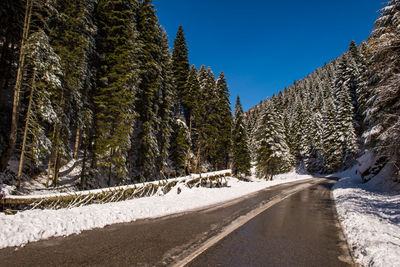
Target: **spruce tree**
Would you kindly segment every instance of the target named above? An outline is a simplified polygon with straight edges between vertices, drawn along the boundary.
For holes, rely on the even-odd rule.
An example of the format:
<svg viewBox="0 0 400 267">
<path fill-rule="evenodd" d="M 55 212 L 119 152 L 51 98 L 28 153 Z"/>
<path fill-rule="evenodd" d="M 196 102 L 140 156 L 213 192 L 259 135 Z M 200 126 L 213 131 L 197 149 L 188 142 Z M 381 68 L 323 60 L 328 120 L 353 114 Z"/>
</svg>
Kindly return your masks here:
<svg viewBox="0 0 400 267">
<path fill-rule="evenodd" d="M 233 125 L 232 142 L 232 146 L 233 162 L 232 171 L 234 175 L 243 175 L 250 176 L 251 163 L 250 152 L 248 146 L 248 141 L 247 132 L 243 120 L 243 110 L 241 105 L 239 96 L 237 96 L 235 108 L 235 115 Z"/>
<path fill-rule="evenodd" d="M 132 173 L 136 180 L 145 181 L 156 180 L 163 176 L 161 163 L 165 167 L 166 154 L 168 141 L 171 131 L 169 120 L 169 107 L 173 104 L 170 96 L 170 82 L 166 80 L 169 66 L 171 60 L 166 48 L 166 38 L 161 27 L 158 23 L 158 19 L 155 13 L 155 9 L 150 0 L 144 0 L 139 2 L 139 7 L 136 14 L 137 20 L 137 26 L 139 33 L 138 40 L 142 45 L 141 53 L 138 57 L 139 63 L 140 81 L 138 87 L 138 91 L 136 105 L 136 111 L 138 115 L 135 125 L 134 149 L 132 152 Z"/>
<path fill-rule="evenodd" d="M 293 158 L 290 153 L 289 148 L 286 142 L 282 119 L 280 115 L 276 113 L 275 109 L 271 101 L 266 104 L 266 108 L 260 118 L 259 126 L 257 131 L 258 141 L 258 147 L 256 153 L 256 165 L 257 173 L 260 177 L 264 177 L 268 180 L 273 178 L 273 175 L 290 170 L 293 163 Z"/>
<path fill-rule="evenodd" d="M 93 74 L 90 68 L 90 57 L 94 54 L 95 44 L 94 36 L 95 34 L 95 28 L 93 19 L 94 7 L 93 1 L 88 1 L 68 0 L 66 1 L 58 1 L 57 8 L 60 12 L 60 19 L 54 21 L 50 37 L 52 45 L 57 53 L 61 58 L 62 69 L 63 69 L 62 83 L 65 93 L 65 101 L 64 112 L 66 120 L 65 122 L 67 130 L 65 138 L 65 142 L 69 144 L 71 132 L 71 128 L 75 130 L 74 158 L 76 158 L 79 145 L 80 136 L 85 122 L 84 111 L 92 85 L 91 81 Z"/>
<path fill-rule="evenodd" d="M 325 132 L 327 159 L 326 166 L 329 171 L 336 171 L 343 167 L 345 167 L 354 160 L 358 152 L 358 141 L 354 126 L 354 107 L 351 96 L 352 76 L 351 68 L 349 66 L 346 56 L 342 56 L 339 60 L 336 74 L 335 85 L 334 107 L 331 102 L 328 113 L 328 119 L 327 128 Z"/>
<path fill-rule="evenodd" d="M 113 175 L 118 183 L 122 183 L 126 181 L 126 176 L 128 172 L 126 167 L 128 152 L 131 146 L 131 140 L 135 115 L 134 108 L 134 100 L 138 83 L 137 62 L 136 56 L 138 52 L 137 32 L 135 22 L 135 13 L 138 7 L 137 1 L 112 1 L 100 0 L 97 7 L 97 11 L 99 27 L 97 45 L 99 56 L 99 66 L 97 86 L 97 91 L 94 99 L 96 106 L 96 125 L 95 156 L 100 166 L 107 167 L 108 177 L 108 183 L 111 184 Z"/>
<path fill-rule="evenodd" d="M 50 46 L 48 37 L 42 29 L 30 35 L 28 39 L 26 45 L 27 58 L 26 59 L 27 76 L 29 76 L 25 89 L 29 92 L 28 103 L 25 116 L 24 132 L 22 140 L 22 146 L 20 156 L 19 167 L 17 177 L 18 182 L 17 186 L 19 189 L 24 162 L 25 154 L 37 167 L 43 159 L 50 154 L 48 148 L 50 141 L 45 126 L 46 124 L 55 127 L 60 121 L 62 117 L 62 108 L 56 105 L 60 103 L 56 100 L 58 96 L 58 92 L 62 91 L 60 78 L 62 74 L 61 70 L 60 59 L 51 46 Z M 52 139 L 52 146 L 57 145 Z"/>
<path fill-rule="evenodd" d="M 194 64 L 190 69 L 187 81 L 185 96 L 183 100 L 184 106 L 187 107 L 188 111 L 189 120 L 187 120 L 187 124 L 191 133 L 193 139 L 196 135 L 192 133 L 193 129 L 200 126 L 198 121 L 201 116 L 201 105 L 200 86 L 198 78 L 198 72 Z"/>
<path fill-rule="evenodd" d="M 183 30 L 182 25 L 180 25 L 175 38 L 174 42 L 174 46 L 172 56 L 172 62 L 174 79 L 175 91 L 175 115 L 184 114 L 187 124 L 190 124 L 190 111 L 189 107 L 185 105 L 186 98 L 191 97 L 188 93 L 187 82 L 190 68 L 188 56 L 188 46 L 187 46 Z"/>
<path fill-rule="evenodd" d="M 215 169 L 218 152 L 215 144 L 218 137 L 218 123 L 220 123 L 220 120 L 217 108 L 218 103 L 218 99 L 216 87 L 215 77 L 210 68 L 205 69 L 205 66 L 202 66 L 199 71 L 200 94 L 201 102 L 203 106 L 198 130 L 200 135 L 199 137 L 200 141 L 199 147 L 200 153 L 200 161 L 202 161 L 209 166 L 206 169 L 211 170 Z"/>
<path fill-rule="evenodd" d="M 159 155 L 156 161 L 156 167 L 155 165 L 156 172 L 159 176 L 156 178 L 164 177 L 167 169 L 167 164 L 171 140 L 170 140 L 173 130 L 173 87 L 172 66 L 171 55 L 169 51 L 168 38 L 165 32 L 160 28 L 162 37 L 160 45 L 161 49 L 160 63 L 161 69 L 161 86 L 157 92 L 155 104 L 155 110 L 157 110 L 157 116 L 158 118 L 156 126 L 156 134 L 159 150 Z"/>
<path fill-rule="evenodd" d="M 391 0 L 380 12 L 380 17 L 375 21 L 374 29 L 368 42 L 369 52 L 372 55 L 371 60 L 372 77 L 370 79 L 374 81 L 369 84 L 370 96 L 368 103 L 370 107 L 366 109 L 366 120 L 369 126 L 365 134 L 367 146 L 375 151 L 378 155 L 382 155 L 391 160 L 397 172 L 397 180 L 400 175 L 400 146 L 398 140 L 400 140 L 400 89 L 398 85 L 400 78 L 399 72 L 400 60 L 399 54 L 400 48 L 400 22 L 399 18 L 400 6 L 400 1 L 396 0 Z"/>
<path fill-rule="evenodd" d="M 229 96 L 229 91 L 225 76 L 224 76 L 223 72 L 221 72 L 216 82 L 216 87 L 217 103 L 216 110 L 218 118 L 217 127 L 218 134 L 216 139 L 215 146 L 218 152 L 216 156 L 216 169 L 224 169 L 228 168 L 228 164 L 230 159 L 232 136 L 231 138 L 232 130 L 232 114 L 230 106 Z"/>
<path fill-rule="evenodd" d="M 187 174 L 190 162 L 190 146 L 191 144 L 190 139 L 190 135 L 189 130 L 187 126 L 183 121 L 179 119 L 175 119 L 173 125 L 173 133 L 171 139 L 171 151 L 170 156 L 173 166 L 174 171 L 177 176 L 181 176 Z"/>
</svg>

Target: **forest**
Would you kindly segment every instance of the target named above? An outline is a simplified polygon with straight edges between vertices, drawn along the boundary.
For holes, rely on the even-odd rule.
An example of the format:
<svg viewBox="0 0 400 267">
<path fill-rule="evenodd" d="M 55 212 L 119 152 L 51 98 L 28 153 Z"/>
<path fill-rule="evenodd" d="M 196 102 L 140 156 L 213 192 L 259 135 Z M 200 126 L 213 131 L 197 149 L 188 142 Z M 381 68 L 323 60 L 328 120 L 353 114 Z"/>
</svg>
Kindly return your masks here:
<svg viewBox="0 0 400 267">
<path fill-rule="evenodd" d="M 312 173 L 334 173 L 353 166 L 357 163 L 357 158 L 367 153 L 372 154 L 368 166 L 359 169 L 363 182 L 367 182 L 386 166 L 392 168 L 393 180 L 400 181 L 400 89 L 399 85 L 400 55 L 400 1 L 390 1 L 381 11 L 368 40 L 358 45 L 351 41 L 348 50 L 344 54 L 316 70 L 300 81 L 296 81 L 290 86 L 252 108 L 244 114 L 246 127 L 249 134 L 251 155 L 255 162 L 259 175 L 268 176 L 287 171 L 294 167 L 301 171 Z M 361 166 L 365 162 L 358 162 Z"/>
<path fill-rule="evenodd" d="M 182 26 L 178 30 L 171 54 L 167 36 L 158 19 L 152 1 L 92 1 L 70 0 L 66 1 L 38 0 L 14 1 L 3 1 L 0 7 L 2 27 L 0 33 L 1 57 L 0 95 L 1 111 L 1 132 L 0 146 L 1 158 L 0 171 L 6 174 L 5 180 L 20 187 L 21 181 L 46 172 L 48 186 L 57 186 L 60 167 L 73 158 L 78 158 L 81 165 L 80 188 L 94 188 L 99 186 L 99 181 L 106 179 L 109 185 L 124 184 L 162 179 L 189 173 L 228 168 L 233 118 L 230 106 L 228 85 L 222 71 L 217 78 L 210 68 L 189 66 L 188 50 Z"/>
<path fill-rule="evenodd" d="M 396 0 L 389 2 L 380 15 L 368 40 L 358 45 L 352 41 L 347 52 L 277 94 L 244 113 L 238 96 L 234 112 L 230 108 L 228 83 L 222 71 L 216 77 L 210 67 L 190 65 L 189 50 L 182 25 L 177 31 L 173 46 L 169 47 L 168 36 L 159 22 L 152 0 L 4 0 L 0 4 L 0 133 L 0 177 L 3 183 L 15 185 L 19 189 L 22 181 L 28 181 L 39 175 L 47 175 L 47 186 L 57 187 L 60 168 L 74 158 L 80 166 L 79 188 L 84 189 L 101 187 L 105 180 L 108 186 L 158 180 L 189 174 L 232 168 L 234 175 L 249 176 L 253 164 L 259 177 L 272 178 L 276 174 L 285 172 L 294 168 L 311 173 L 332 173 L 354 166 L 358 157 L 369 151 L 375 155 L 369 166 L 360 174 L 366 182 L 390 163 L 393 170 L 393 179 L 399 179 L 400 159 L 400 50 L 400 2 Z"/>
</svg>

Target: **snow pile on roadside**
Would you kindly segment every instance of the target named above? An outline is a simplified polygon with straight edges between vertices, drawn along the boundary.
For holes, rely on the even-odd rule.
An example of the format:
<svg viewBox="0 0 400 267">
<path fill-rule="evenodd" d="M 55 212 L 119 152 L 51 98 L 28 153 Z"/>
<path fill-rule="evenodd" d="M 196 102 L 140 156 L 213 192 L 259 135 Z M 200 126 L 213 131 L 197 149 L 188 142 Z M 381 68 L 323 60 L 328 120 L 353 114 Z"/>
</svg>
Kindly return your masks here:
<svg viewBox="0 0 400 267">
<path fill-rule="evenodd" d="M 274 181 L 268 181 L 260 180 L 253 182 L 241 182 L 234 178 L 228 178 L 228 186 L 221 188 L 179 188 L 173 188 L 168 194 L 161 196 L 155 196 L 125 201 L 102 204 L 97 204 L 68 209 L 52 210 L 34 210 L 19 212 L 14 215 L 7 215 L 0 213 L 0 248 L 23 245 L 27 243 L 44 239 L 54 236 L 66 236 L 90 229 L 103 227 L 110 224 L 128 222 L 134 221 L 138 219 L 159 217 L 167 215 L 200 208 L 234 199 L 263 189 L 271 186 L 296 180 L 312 178 L 312 176 L 306 175 L 298 175 L 293 173 L 289 173 L 275 178 Z M 181 191 L 179 195 L 177 191 Z"/>
<path fill-rule="evenodd" d="M 337 211 L 350 247 L 357 262 L 364 266 L 399 266 L 400 262 L 400 191 L 399 185 L 394 184 L 390 179 L 391 169 L 385 167 L 378 175 L 366 184 L 362 184 L 359 175 L 355 173 L 356 167 L 342 173 L 335 175 L 342 178 L 335 184 L 333 192 Z"/>
</svg>

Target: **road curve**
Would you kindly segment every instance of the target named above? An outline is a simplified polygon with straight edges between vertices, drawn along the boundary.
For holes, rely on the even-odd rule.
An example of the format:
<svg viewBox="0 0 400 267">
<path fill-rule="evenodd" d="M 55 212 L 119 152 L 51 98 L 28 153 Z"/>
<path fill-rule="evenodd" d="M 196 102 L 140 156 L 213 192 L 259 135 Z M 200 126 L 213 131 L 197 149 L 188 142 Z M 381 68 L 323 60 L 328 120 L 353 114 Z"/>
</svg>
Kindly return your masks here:
<svg viewBox="0 0 400 267">
<path fill-rule="evenodd" d="M 348 252 L 348 248 L 338 223 L 333 201 L 331 197 L 331 189 L 334 181 L 327 181 L 301 191 L 280 202 L 257 216 L 191 261 L 187 266 L 322 266 L 326 267 L 351 266 L 352 260 Z"/>
<path fill-rule="evenodd" d="M 0 250 L 0 266 L 156 266 L 175 265 L 206 266 L 337 266 L 346 266 L 345 261 L 351 262 L 336 219 L 334 207 L 331 199 L 330 188 L 333 182 L 325 179 L 309 179 L 275 186 L 233 201 L 195 211 L 158 218 L 108 226 L 104 228 L 87 231 L 73 236 L 53 238 L 29 244 L 21 248 L 8 248 Z M 254 258 L 260 259 L 254 262 Z"/>
</svg>

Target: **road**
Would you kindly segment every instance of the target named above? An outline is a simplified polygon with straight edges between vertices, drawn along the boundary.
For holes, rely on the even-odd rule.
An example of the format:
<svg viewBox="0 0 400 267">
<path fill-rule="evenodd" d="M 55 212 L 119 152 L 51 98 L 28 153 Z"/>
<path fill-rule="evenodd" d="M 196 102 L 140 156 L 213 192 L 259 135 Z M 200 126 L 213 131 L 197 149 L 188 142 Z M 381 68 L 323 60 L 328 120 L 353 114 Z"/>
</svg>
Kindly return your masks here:
<svg viewBox="0 0 400 267">
<path fill-rule="evenodd" d="M 352 262 L 337 219 L 331 196 L 330 189 L 335 181 L 324 179 L 310 179 L 275 186 L 234 201 L 198 210 L 151 220 L 142 220 L 130 223 L 112 225 L 104 228 L 84 232 L 78 235 L 50 239 L 28 244 L 21 248 L 8 248 L 0 250 L 0 266 L 163 266 L 167 265 L 186 266 L 350 266 Z"/>
</svg>

